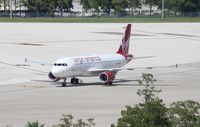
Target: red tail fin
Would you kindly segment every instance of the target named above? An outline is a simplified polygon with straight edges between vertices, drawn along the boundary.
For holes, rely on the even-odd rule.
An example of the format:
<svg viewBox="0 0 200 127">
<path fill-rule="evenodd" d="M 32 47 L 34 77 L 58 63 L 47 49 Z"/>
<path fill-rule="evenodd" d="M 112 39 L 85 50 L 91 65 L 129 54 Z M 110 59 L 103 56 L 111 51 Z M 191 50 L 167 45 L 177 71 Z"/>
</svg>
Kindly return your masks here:
<svg viewBox="0 0 200 127">
<path fill-rule="evenodd" d="M 119 54 L 125 55 L 128 54 L 129 50 L 129 45 L 131 30 L 131 24 L 128 24 L 125 31 L 124 35 L 122 39 L 122 43 L 121 43 L 118 51 L 116 52 Z"/>
</svg>

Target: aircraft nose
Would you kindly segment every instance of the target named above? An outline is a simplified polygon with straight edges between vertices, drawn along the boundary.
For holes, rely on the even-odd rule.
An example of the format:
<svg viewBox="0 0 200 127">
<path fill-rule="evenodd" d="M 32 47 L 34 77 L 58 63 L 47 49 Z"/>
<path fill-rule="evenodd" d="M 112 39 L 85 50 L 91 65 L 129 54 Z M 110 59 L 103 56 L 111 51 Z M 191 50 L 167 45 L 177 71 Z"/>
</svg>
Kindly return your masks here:
<svg viewBox="0 0 200 127">
<path fill-rule="evenodd" d="M 61 68 L 57 67 L 52 67 L 52 70 L 51 71 L 54 76 L 59 77 L 63 77 L 63 71 L 65 71 Z"/>
</svg>

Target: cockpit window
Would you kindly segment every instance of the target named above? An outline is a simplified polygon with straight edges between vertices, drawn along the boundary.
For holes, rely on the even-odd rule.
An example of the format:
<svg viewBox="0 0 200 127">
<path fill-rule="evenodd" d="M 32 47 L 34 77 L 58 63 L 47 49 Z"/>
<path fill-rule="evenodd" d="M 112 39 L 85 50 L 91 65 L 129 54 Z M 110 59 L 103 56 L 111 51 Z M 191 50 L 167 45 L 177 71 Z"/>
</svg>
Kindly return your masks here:
<svg viewBox="0 0 200 127">
<path fill-rule="evenodd" d="M 54 66 L 67 66 L 67 64 L 65 63 L 54 63 Z"/>
</svg>

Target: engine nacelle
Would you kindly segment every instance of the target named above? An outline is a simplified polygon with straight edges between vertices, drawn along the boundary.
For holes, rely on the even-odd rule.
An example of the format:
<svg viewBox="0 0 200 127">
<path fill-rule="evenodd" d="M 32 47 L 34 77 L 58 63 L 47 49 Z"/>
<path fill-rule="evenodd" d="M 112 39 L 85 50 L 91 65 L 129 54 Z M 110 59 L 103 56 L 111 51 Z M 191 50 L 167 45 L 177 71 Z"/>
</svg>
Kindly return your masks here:
<svg viewBox="0 0 200 127">
<path fill-rule="evenodd" d="M 62 78 L 59 78 L 53 75 L 52 72 L 49 72 L 48 76 L 49 78 L 50 79 L 56 82 L 57 81 L 58 81 Z"/>
<path fill-rule="evenodd" d="M 104 82 L 104 83 L 108 83 L 113 81 L 115 78 L 115 74 L 111 71 L 106 71 L 108 72 L 104 72 L 99 75 L 100 80 Z"/>
</svg>

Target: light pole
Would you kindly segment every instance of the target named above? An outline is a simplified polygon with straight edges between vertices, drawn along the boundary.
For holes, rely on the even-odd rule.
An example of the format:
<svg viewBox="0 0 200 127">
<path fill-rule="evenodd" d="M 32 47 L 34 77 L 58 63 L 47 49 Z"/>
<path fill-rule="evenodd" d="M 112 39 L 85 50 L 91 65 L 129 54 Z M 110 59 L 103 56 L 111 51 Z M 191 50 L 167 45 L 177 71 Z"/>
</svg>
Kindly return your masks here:
<svg viewBox="0 0 200 127">
<path fill-rule="evenodd" d="M 12 19 L 12 0 L 10 0 L 10 19 Z"/>
<path fill-rule="evenodd" d="M 162 19 L 164 19 L 164 0 L 162 0 Z"/>
</svg>

